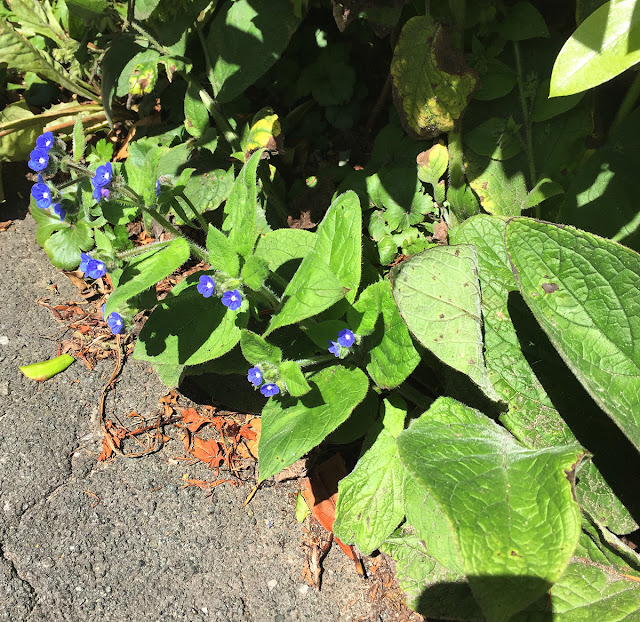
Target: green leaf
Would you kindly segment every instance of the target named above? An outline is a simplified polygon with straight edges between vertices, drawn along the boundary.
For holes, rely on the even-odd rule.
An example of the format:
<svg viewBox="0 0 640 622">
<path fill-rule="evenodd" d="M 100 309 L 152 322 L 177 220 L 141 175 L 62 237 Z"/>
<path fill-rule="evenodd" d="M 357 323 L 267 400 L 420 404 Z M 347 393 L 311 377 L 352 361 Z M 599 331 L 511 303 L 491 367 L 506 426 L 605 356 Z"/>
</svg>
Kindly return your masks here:
<svg viewBox="0 0 640 622">
<path fill-rule="evenodd" d="M 580 532 L 580 513 L 572 495 L 570 477 L 583 454 L 578 447 L 557 447 L 540 450 L 527 450 L 519 446 L 508 432 L 480 413 L 449 398 L 439 398 L 430 409 L 399 435 L 397 440 L 401 461 L 410 473 L 430 492 L 451 521 L 464 569 L 476 599 L 490 621 L 503 622 L 545 593 L 564 571 L 576 546 Z"/>
<path fill-rule="evenodd" d="M 317 253 L 313 252 L 306 256 L 284 291 L 280 310 L 272 317 L 265 336 L 278 328 L 295 323 L 318 314 L 327 309 L 344 297 L 346 293 L 345 289 L 326 263 Z"/>
<path fill-rule="evenodd" d="M 185 189 L 185 194 L 193 204 L 199 209 L 201 213 L 208 210 L 215 210 L 227 199 L 233 187 L 234 179 L 234 174 L 233 165 L 226 171 L 221 169 L 217 169 L 204 174 L 191 177 Z"/>
<path fill-rule="evenodd" d="M 227 236 L 210 224 L 206 242 L 207 249 L 209 253 L 209 262 L 215 269 L 231 277 L 237 277 L 240 270 L 239 258 Z"/>
<path fill-rule="evenodd" d="M 478 154 L 482 156 L 486 156 L 495 160 L 508 160 L 522 151 L 522 144 L 517 133 L 518 127 L 503 118 L 492 117 L 478 126 L 464 134 L 464 143 Z"/>
<path fill-rule="evenodd" d="M 88 99 L 97 99 L 96 94 L 78 85 L 67 71 L 59 64 L 34 47 L 30 41 L 16 30 L 11 24 L 3 19 L 0 19 L 0 63 L 6 63 L 8 67 L 20 71 L 29 70 L 60 85 L 70 91 Z"/>
<path fill-rule="evenodd" d="M 256 175 L 257 168 L 263 150 L 258 150 L 251 157 L 244 166 L 235 181 L 233 187 L 224 207 L 225 218 L 222 227 L 223 231 L 228 232 L 229 240 L 237 253 L 245 258 L 252 253 L 256 236 L 255 232 L 257 212 L 257 198 Z"/>
<path fill-rule="evenodd" d="M 53 232 L 67 228 L 69 225 L 50 213 L 49 210 L 43 210 L 36 207 L 33 197 L 30 197 L 30 211 L 38 226 L 35 240 L 39 246 L 44 247 L 47 240 Z M 80 262 L 80 254 L 78 254 L 74 269 Z"/>
<path fill-rule="evenodd" d="M 596 620 L 600 622 L 637 622 L 640 618 L 640 583 L 623 576 L 623 571 L 615 567 L 602 566 L 587 559 L 574 558 L 560 579 L 554 585 L 549 595 L 544 596 L 512 618 L 510 622 L 528 622 L 552 618 L 556 622 L 581 622 L 585 620 Z"/>
<path fill-rule="evenodd" d="M 538 181 L 538 182 L 533 189 L 528 193 L 525 205 L 528 208 L 533 207 L 541 203 L 547 199 L 562 193 L 565 191 L 560 184 L 546 177 Z"/>
<path fill-rule="evenodd" d="M 161 55 L 156 49 L 143 49 L 128 60 L 118 77 L 116 90 L 115 94 L 120 97 L 126 96 L 130 91 L 131 83 L 131 79 L 134 74 L 138 74 L 140 68 L 148 66 L 156 66 L 156 80 L 157 78 L 157 64 Z M 143 92 L 135 93 L 141 95 Z M 138 67 L 138 71 L 136 73 L 136 67 Z"/>
<path fill-rule="evenodd" d="M 394 301 L 391 285 L 387 279 L 373 284 L 363 291 L 358 300 L 348 313 L 349 325 L 354 332 L 361 336 L 372 335 L 365 341 L 370 357 L 366 369 L 373 381 L 381 388 L 389 389 L 398 386 L 415 370 L 421 357 L 415 348 L 407 326 L 403 320 Z M 377 321 L 381 313 L 382 321 Z"/>
<path fill-rule="evenodd" d="M 478 255 L 478 272 L 482 293 L 485 351 L 485 358 L 490 380 L 499 397 L 508 404 L 508 411 L 500 416 L 500 420 L 526 447 L 534 449 L 577 442 L 575 436 L 556 409 L 521 350 L 521 340 L 527 338 L 517 333 L 512 321 L 508 300 L 510 292 L 519 291 L 504 245 L 506 219 L 479 215 L 469 219 L 449 233 L 451 244 L 474 244 Z M 636 524 L 593 463 L 589 462 L 581 467 L 575 492 L 581 506 L 620 533 L 630 533 Z"/>
<path fill-rule="evenodd" d="M 269 270 L 273 272 L 289 260 L 302 259 L 310 253 L 314 246 L 315 234 L 309 231 L 301 229 L 279 229 L 264 234 L 259 237 L 254 256 L 263 259 L 267 261 Z"/>
<path fill-rule="evenodd" d="M 255 291 L 259 291 L 269 275 L 268 263 L 264 260 L 251 254 L 247 259 L 242 268 L 241 275 L 241 279 L 246 286 Z"/>
<path fill-rule="evenodd" d="M 492 215 L 518 216 L 527 206 L 528 194 L 525 176 L 521 168 L 514 164 L 507 165 L 500 161 L 477 155 L 472 151 L 468 151 L 465 156 L 466 171 L 470 186 L 477 195 L 484 210 Z"/>
<path fill-rule="evenodd" d="M 637 293 L 640 288 L 640 255 L 613 242 L 573 228 L 518 218 L 508 222 L 505 238 L 506 246 L 524 299 L 545 332 L 570 368 L 600 407 L 607 412 L 633 444 L 640 450 L 640 312 Z"/>
<path fill-rule="evenodd" d="M 448 365 L 466 374 L 491 398 L 498 397 L 490 384 L 484 362 L 480 287 L 477 275 L 477 256 L 474 246 L 438 246 L 414 256 L 396 269 L 393 280 L 393 294 L 400 313 L 416 339 Z"/>
<path fill-rule="evenodd" d="M 160 0 L 136 0 L 135 4 L 135 8 L 134 15 L 137 20 L 144 20 L 148 19 L 159 4 Z"/>
<path fill-rule="evenodd" d="M 361 254 L 362 250 L 361 239 L 362 222 L 360 202 L 355 192 L 349 191 L 337 197 L 330 205 L 322 221 L 318 227 L 315 239 L 314 251 L 329 267 L 332 272 L 347 291 L 345 297 L 350 303 L 355 300 L 360 281 L 361 271 Z"/>
<path fill-rule="evenodd" d="M 73 157 L 74 161 L 79 162 L 83 159 L 86 145 L 86 142 L 82 120 L 83 115 L 79 113 L 73 131 Z"/>
<path fill-rule="evenodd" d="M 371 555 L 395 529 L 404 517 L 404 468 L 400 462 L 394 436 L 384 428 L 372 446 L 365 451 L 351 473 L 339 482 L 333 531 L 344 543 L 355 544 L 364 555 Z"/>
<path fill-rule="evenodd" d="M 505 19 L 499 26 L 498 31 L 507 41 L 520 41 L 532 38 L 545 37 L 549 37 L 549 32 L 541 14 L 533 5 L 528 2 L 517 2 L 510 10 Z"/>
<path fill-rule="evenodd" d="M 477 75 L 466 66 L 463 55 L 447 39 L 447 32 L 429 16 L 416 16 L 406 21 L 395 48 L 391 68 L 394 98 L 399 115 L 407 133 L 419 138 L 430 138 L 453 129 L 456 121 L 460 118 L 477 84 Z"/>
<path fill-rule="evenodd" d="M 75 359 L 68 354 L 63 354 L 47 361 L 30 364 L 19 367 L 23 374 L 30 379 L 38 381 L 45 381 L 63 371 L 71 365 Z"/>
<path fill-rule="evenodd" d="M 196 290 L 195 285 L 201 273 L 189 276 L 188 289 L 181 291 L 179 295 L 166 297 L 155 309 L 146 322 L 138 338 L 134 352 L 134 358 L 160 364 L 179 365 L 195 365 L 217 358 L 230 351 L 240 340 L 241 328 L 246 327 L 247 317 L 246 312 L 233 312 L 224 307 L 217 298 L 209 299 L 203 297 Z"/>
<path fill-rule="evenodd" d="M 268 70 L 278 59 L 288 44 L 290 38 L 302 20 L 294 15 L 288 0 L 239 0 L 228 4 L 214 18 L 206 43 L 213 67 L 212 75 L 214 92 L 218 103 L 223 104 L 234 99 Z"/>
<path fill-rule="evenodd" d="M 190 82 L 185 95 L 184 110 L 185 117 L 184 124 L 188 133 L 197 138 L 201 138 L 209 126 L 209 115 L 206 107 L 200 97 L 199 90 L 199 86 L 194 82 Z"/>
<path fill-rule="evenodd" d="M 533 122 L 541 122 L 562 114 L 576 106 L 581 100 L 584 95 L 584 93 L 558 98 L 549 98 L 550 84 L 550 79 L 546 79 L 541 82 L 538 87 L 531 117 Z"/>
<path fill-rule="evenodd" d="M 136 258 L 125 267 L 116 288 L 108 298 L 105 308 L 105 317 L 114 311 L 123 308 L 127 300 L 148 289 L 175 271 L 189 259 L 190 249 L 185 239 L 177 238 L 167 246 L 158 250 L 153 249 L 148 253 Z"/>
<path fill-rule="evenodd" d="M 80 252 L 88 250 L 93 246 L 93 231 L 84 221 L 80 221 L 75 225 L 66 227 L 52 234 L 46 241 L 44 245 L 44 249 L 54 266 L 66 270 L 72 270 L 76 268 L 80 261 Z"/>
<path fill-rule="evenodd" d="M 260 481 L 263 481 L 290 465 L 320 443 L 329 434 L 348 418 L 353 409 L 364 399 L 368 389 L 368 382 L 364 373 L 357 368 L 349 368 L 342 366 L 333 366 L 320 370 L 308 378 L 313 390 L 298 400 L 291 397 L 273 398 L 268 401 L 262 412 L 262 427 L 258 450 L 260 459 Z"/>
<path fill-rule="evenodd" d="M 385 167 L 375 174 L 367 178 L 367 191 L 371 202 L 380 207 L 384 207 L 384 218 L 388 224 L 390 231 L 403 230 L 424 220 L 425 214 L 434 209 L 433 200 L 429 195 L 424 194 L 421 182 L 416 177 L 416 171 L 407 167 Z"/>
<path fill-rule="evenodd" d="M 242 354 L 251 365 L 256 365 L 266 362 L 278 366 L 282 360 L 282 350 L 276 346 L 269 343 L 261 336 L 248 330 L 243 330 L 241 335 L 240 344 L 242 350 Z"/>
<path fill-rule="evenodd" d="M 449 156 L 447 146 L 437 143 L 429 149 L 419 154 L 417 158 L 418 172 L 418 176 L 421 181 L 431 184 L 434 189 L 437 188 L 440 178 L 447 172 Z"/>
<path fill-rule="evenodd" d="M 65 0 L 67 6 L 70 12 L 83 20 L 95 20 L 100 19 L 109 8 L 109 2 L 106 0 Z"/>
<path fill-rule="evenodd" d="M 279 366 L 278 370 L 281 380 L 283 380 L 286 385 L 287 390 L 289 394 L 295 397 L 299 397 L 306 394 L 312 389 L 305 378 L 303 373 L 298 364 L 294 361 L 283 361 Z"/>
<path fill-rule="evenodd" d="M 640 61 L 640 48 L 637 42 L 640 35 L 640 13 L 636 9 L 636 0 L 623 0 L 615 2 L 607 2 L 595 11 L 581 23 L 562 48 L 554 64 L 551 79 L 550 97 L 571 95 L 597 86 L 613 78 Z"/>
<path fill-rule="evenodd" d="M 408 525 L 404 525 L 385 541 L 381 550 L 393 557 L 396 562 L 396 574 L 400 585 L 406 595 L 409 605 L 415 610 L 432 619 L 445 619 L 466 620 L 476 622 L 486 619 L 474 598 L 468 583 L 463 575 L 439 564 L 430 553 L 424 540 Z"/>
<path fill-rule="evenodd" d="M 565 201 L 561 209 L 560 222 L 573 225 L 612 239 L 640 252 L 640 207 L 637 200 L 637 187 L 635 176 L 640 167 L 640 153 L 637 147 L 637 136 L 640 131 L 640 110 L 636 110 L 609 134 L 607 142 L 601 147 L 581 166 L 575 179 L 567 191 Z"/>
</svg>

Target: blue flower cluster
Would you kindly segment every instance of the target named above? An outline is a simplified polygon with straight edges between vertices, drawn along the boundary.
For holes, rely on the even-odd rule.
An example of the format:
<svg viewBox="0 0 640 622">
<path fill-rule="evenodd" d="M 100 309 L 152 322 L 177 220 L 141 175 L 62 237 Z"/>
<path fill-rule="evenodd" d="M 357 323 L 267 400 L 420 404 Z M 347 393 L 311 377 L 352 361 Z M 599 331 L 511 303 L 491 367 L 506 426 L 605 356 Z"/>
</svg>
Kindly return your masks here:
<svg viewBox="0 0 640 622">
<path fill-rule="evenodd" d="M 222 304 L 227 307 L 232 311 L 238 310 L 242 304 L 242 295 L 238 289 L 232 289 L 234 290 L 225 291 L 222 296 Z M 216 290 L 216 284 L 213 278 L 207 275 L 202 275 L 199 279 L 197 290 L 203 297 L 208 298 L 214 294 Z"/>
<path fill-rule="evenodd" d="M 46 132 L 36 139 L 36 148 L 31 151 L 28 163 L 29 168 L 36 172 L 39 172 L 45 169 L 49 163 L 49 152 L 54 143 L 54 138 L 52 132 Z"/>
<path fill-rule="evenodd" d="M 106 266 L 102 261 L 91 258 L 89 254 L 82 252 L 81 257 L 80 270 L 85 273 L 86 276 L 93 279 L 98 279 L 106 274 Z"/>
<path fill-rule="evenodd" d="M 110 195 L 110 189 L 109 187 L 111 183 L 113 175 L 113 168 L 111 162 L 108 162 L 104 165 L 97 166 L 96 172 L 93 178 L 91 178 L 91 183 L 93 187 L 93 197 L 98 203 L 103 198 L 108 199 Z"/>
<path fill-rule="evenodd" d="M 257 389 L 263 382 L 263 374 L 259 367 L 255 366 L 248 370 L 247 378 Z M 260 387 L 261 394 L 266 397 L 271 397 L 278 394 L 280 391 L 279 387 L 274 383 L 266 383 Z"/>
<path fill-rule="evenodd" d="M 337 341 L 328 340 L 329 345 L 328 350 L 336 357 L 340 357 L 343 348 L 349 349 L 353 345 L 355 341 L 355 335 L 350 329 L 344 329 L 339 332 L 338 336 Z"/>
</svg>

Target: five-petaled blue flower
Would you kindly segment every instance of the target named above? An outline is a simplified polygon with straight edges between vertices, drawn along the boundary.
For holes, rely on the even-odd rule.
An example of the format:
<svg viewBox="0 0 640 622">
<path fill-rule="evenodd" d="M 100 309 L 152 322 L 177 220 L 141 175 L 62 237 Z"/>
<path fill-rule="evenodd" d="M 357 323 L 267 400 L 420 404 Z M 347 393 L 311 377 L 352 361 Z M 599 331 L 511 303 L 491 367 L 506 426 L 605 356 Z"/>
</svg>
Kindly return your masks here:
<svg viewBox="0 0 640 622">
<path fill-rule="evenodd" d="M 330 350 L 328 351 L 336 356 L 334 357 L 339 357 L 340 353 L 340 345 L 338 342 L 329 340 L 328 342 L 329 346 L 328 350 Z"/>
<path fill-rule="evenodd" d="M 30 154 L 30 158 L 28 162 L 28 165 L 31 170 L 38 172 L 43 170 L 47 167 L 49 160 L 49 155 L 47 149 L 37 148 L 32 150 Z"/>
<path fill-rule="evenodd" d="M 107 319 L 107 323 L 113 334 L 116 335 L 121 333 L 124 327 L 124 322 L 121 316 L 117 312 L 112 312 Z"/>
<path fill-rule="evenodd" d="M 197 287 L 197 291 L 206 298 L 211 297 L 215 290 L 215 281 L 211 277 L 206 275 L 202 275 L 199 279 L 199 283 Z"/>
<path fill-rule="evenodd" d="M 81 257 L 80 270 L 85 273 L 86 276 L 93 279 L 98 279 L 106 274 L 106 266 L 102 261 L 93 259 L 86 253 L 81 253 Z"/>
<path fill-rule="evenodd" d="M 101 188 L 107 186 L 111 181 L 113 174 L 113 168 L 111 162 L 107 162 L 105 165 L 101 165 L 97 167 L 96 172 L 94 176 L 91 180 L 92 185 L 96 188 Z"/>
<path fill-rule="evenodd" d="M 222 304 L 229 308 L 231 311 L 235 311 L 241 307 L 242 301 L 242 297 L 240 293 L 237 289 L 232 290 L 224 292 L 222 299 Z"/>
<path fill-rule="evenodd" d="M 36 147 L 48 151 L 50 150 L 54 143 L 54 138 L 52 132 L 48 131 L 39 136 L 36 140 Z"/>
<path fill-rule="evenodd" d="M 276 384 L 268 383 L 263 385 L 260 389 L 260 393 L 266 397 L 270 397 L 275 395 L 280 392 L 279 388 Z"/>
<path fill-rule="evenodd" d="M 348 348 L 352 346 L 355 341 L 355 337 L 353 332 L 348 329 L 344 329 L 339 332 L 338 337 L 338 343 L 342 346 Z"/>
<path fill-rule="evenodd" d="M 263 376 L 261 370 L 257 367 L 253 367 L 248 370 L 247 379 L 256 387 L 260 386 L 263 381 Z"/>
<path fill-rule="evenodd" d="M 66 212 L 63 208 L 61 204 L 58 202 L 56 203 L 55 203 L 51 206 L 54 213 L 59 217 L 61 221 L 64 221 L 66 216 Z"/>
<path fill-rule="evenodd" d="M 47 209 L 51 205 L 52 201 L 51 191 L 47 185 L 42 181 L 42 178 L 39 174 L 38 178 L 38 182 L 32 187 L 31 194 L 35 200 L 37 207 L 41 209 Z"/>
</svg>

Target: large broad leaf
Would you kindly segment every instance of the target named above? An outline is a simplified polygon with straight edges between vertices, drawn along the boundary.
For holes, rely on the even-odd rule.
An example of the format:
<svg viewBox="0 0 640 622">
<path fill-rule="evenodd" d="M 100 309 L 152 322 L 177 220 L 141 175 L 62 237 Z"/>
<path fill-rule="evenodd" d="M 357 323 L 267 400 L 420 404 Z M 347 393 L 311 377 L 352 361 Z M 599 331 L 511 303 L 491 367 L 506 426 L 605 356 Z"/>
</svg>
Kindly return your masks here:
<svg viewBox="0 0 640 622">
<path fill-rule="evenodd" d="M 508 403 L 508 411 L 500 417 L 501 422 L 527 447 L 533 449 L 577 442 L 574 434 L 562 418 L 523 353 L 520 343 L 527 338 L 516 332 L 511 315 L 515 307 L 508 305 L 509 293 L 518 291 L 518 286 L 510 265 L 504 245 L 506 219 L 481 215 L 469 219 L 450 232 L 450 242 L 456 244 L 474 244 L 477 250 L 479 277 L 481 284 L 484 326 L 485 358 L 490 380 L 501 399 Z M 617 533 L 628 533 L 638 527 L 593 463 L 581 466 L 576 493 L 581 506 L 594 515 Z"/>
<path fill-rule="evenodd" d="M 406 410 L 395 407 L 385 399 L 385 409 L 384 426 L 373 443 L 361 456 L 353 471 L 340 481 L 335 513 L 334 532 L 345 543 L 355 543 L 363 554 L 370 555 L 397 527 L 405 515 L 404 490 L 405 470 L 400 461 L 395 439 L 403 427 Z"/>
<path fill-rule="evenodd" d="M 282 265 L 288 261 L 303 258 L 312 251 L 314 245 L 315 233 L 301 229 L 279 229 L 267 233 L 259 237 L 254 255 L 268 262 L 269 271 L 275 271 Z"/>
<path fill-rule="evenodd" d="M 430 492 L 451 521 L 463 566 L 476 599 L 490 621 L 502 622 L 541 596 L 560 576 L 566 567 L 577 543 L 580 530 L 580 513 L 572 494 L 572 480 L 575 467 L 584 452 L 575 447 L 558 447 L 530 451 L 519 446 L 508 432 L 480 413 L 449 398 L 439 398 L 426 413 L 399 435 L 397 439 L 401 460 L 410 473 Z"/>
<path fill-rule="evenodd" d="M 218 103 L 225 103 L 235 98 L 267 71 L 276 61 L 287 46 L 290 38 L 297 28 L 301 20 L 294 13 L 288 0 L 239 0 L 233 3 L 229 3 L 216 15 L 207 38 L 207 45 L 213 66 L 213 86 Z"/>
<path fill-rule="evenodd" d="M 119 280 L 117 287 L 109 297 L 105 306 L 105 317 L 122 307 L 127 300 L 153 286 L 161 280 L 172 273 L 190 258 L 190 250 L 188 244 L 183 238 L 177 238 L 166 247 L 156 251 L 153 250 L 129 263 L 125 268 Z"/>
<path fill-rule="evenodd" d="M 327 309 L 344 297 L 347 291 L 326 263 L 317 253 L 313 252 L 305 257 L 295 274 L 283 293 L 282 304 L 278 312 L 272 317 L 265 336 L 280 327 L 290 325 L 318 314 Z"/>
<path fill-rule="evenodd" d="M 315 241 L 314 251 L 328 265 L 330 269 L 338 278 L 343 287 L 348 290 L 345 296 L 349 302 L 354 302 L 360 282 L 362 245 L 361 240 L 362 220 L 360 203 L 357 195 L 352 190 L 336 198 L 331 204 L 317 230 Z"/>
<path fill-rule="evenodd" d="M 518 218 L 508 222 L 505 239 L 506 245 L 524 299 L 562 357 L 593 398 L 612 418 L 634 445 L 640 449 L 640 304 L 638 300 L 640 285 L 640 255 L 606 239 L 569 227 Z"/>
<path fill-rule="evenodd" d="M 474 246 L 441 246 L 426 250 L 400 265 L 393 278 L 393 294 L 401 315 L 416 339 L 448 365 L 466 374 L 491 398 L 497 397 L 489 381 L 484 362 L 480 287 L 477 275 L 477 258 Z"/>
<path fill-rule="evenodd" d="M 197 273 L 188 277 L 188 288 L 179 295 L 166 297 L 156 308 L 146 322 L 139 336 L 134 353 L 134 358 L 160 364 L 177 365 L 194 365 L 217 358 L 231 350 L 240 341 L 241 329 L 247 324 L 247 313 L 228 310 L 217 297 L 205 298 L 197 292 L 195 286 L 201 273 Z"/>
<path fill-rule="evenodd" d="M 314 373 L 308 379 L 313 389 L 301 398 L 297 399 L 289 397 L 270 399 L 262 413 L 262 428 L 259 445 L 260 482 L 280 471 L 302 457 L 347 419 L 352 411 L 365 397 L 368 387 L 368 382 L 364 373 L 357 368 L 349 368 L 342 366 L 333 366 Z"/>
<path fill-rule="evenodd" d="M 615 2 L 611 1 L 604 4 L 584 20 L 564 45 L 557 58 L 552 71 L 550 97 L 570 95 L 592 88 L 611 79 L 640 61 L 640 47 L 638 40 L 640 33 L 640 13 L 637 9 L 635 0 L 624 0 Z"/>
<path fill-rule="evenodd" d="M 404 26 L 394 52 L 391 68 L 394 98 L 401 120 L 408 133 L 419 138 L 430 138 L 453 129 L 456 121 L 461 117 L 477 84 L 477 75 L 467 67 L 459 50 L 448 41 L 446 31 L 429 16 L 418 16 L 410 19 Z"/>
<path fill-rule="evenodd" d="M 235 181 L 233 187 L 225 205 L 225 218 L 221 229 L 228 233 L 229 240 L 237 253 L 246 258 L 252 251 L 254 247 L 257 210 L 257 198 L 256 173 L 262 152 L 258 149 L 244 166 Z"/>
</svg>

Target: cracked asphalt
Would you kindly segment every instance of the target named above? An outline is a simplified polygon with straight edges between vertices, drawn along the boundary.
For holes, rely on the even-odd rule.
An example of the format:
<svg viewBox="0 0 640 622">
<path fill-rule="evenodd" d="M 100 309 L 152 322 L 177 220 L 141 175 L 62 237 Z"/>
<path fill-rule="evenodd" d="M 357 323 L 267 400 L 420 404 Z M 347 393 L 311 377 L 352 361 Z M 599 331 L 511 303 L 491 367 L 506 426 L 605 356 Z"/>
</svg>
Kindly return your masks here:
<svg viewBox="0 0 640 622">
<path fill-rule="evenodd" d="M 76 291 L 64 274 L 52 267 L 43 250 L 34 241 L 36 226 L 26 210 L 26 192 L 7 188 L 7 203 L 0 205 L 0 221 L 14 219 L 13 226 L 0 237 L 0 620 L 33 622 L 210 620 L 272 622 L 383 620 L 368 610 L 367 586 L 338 548 L 333 546 L 325 561 L 322 591 L 316 592 L 302 578 L 304 555 L 299 546 L 304 533 L 294 517 L 293 488 L 281 485 L 262 488 L 246 508 L 241 507 L 250 487 L 221 485 L 208 497 L 200 491 L 182 488 L 181 478 L 190 467 L 168 459 L 181 453 L 181 448 L 172 442 L 161 452 L 139 459 L 97 463 L 102 438 L 96 416 L 100 391 L 112 371 L 112 361 L 103 361 L 92 373 L 80 361 L 47 382 L 37 383 L 24 377 L 17 366 L 52 358 L 64 328 L 36 299 L 45 296 L 61 303 L 75 298 Z M 153 413 L 166 389 L 147 366 L 129 359 L 107 406 L 122 415 L 132 411 Z M 59 296 L 50 288 L 53 283 L 58 286 Z"/>
</svg>

